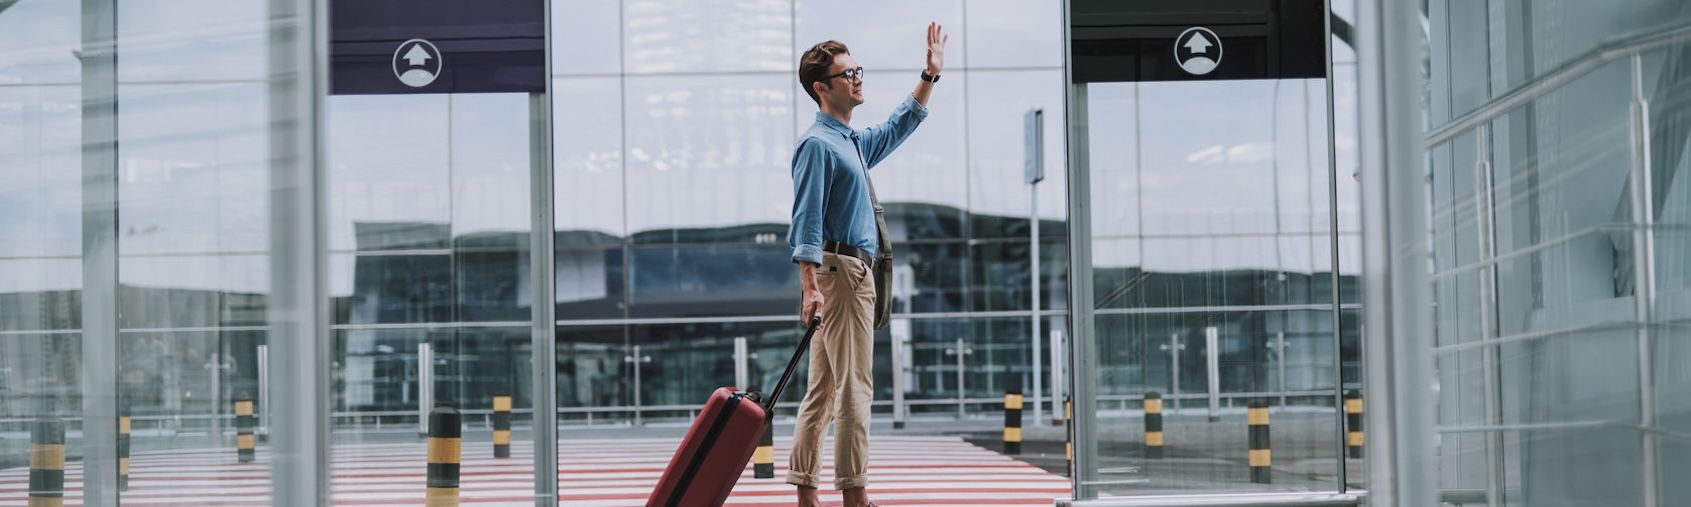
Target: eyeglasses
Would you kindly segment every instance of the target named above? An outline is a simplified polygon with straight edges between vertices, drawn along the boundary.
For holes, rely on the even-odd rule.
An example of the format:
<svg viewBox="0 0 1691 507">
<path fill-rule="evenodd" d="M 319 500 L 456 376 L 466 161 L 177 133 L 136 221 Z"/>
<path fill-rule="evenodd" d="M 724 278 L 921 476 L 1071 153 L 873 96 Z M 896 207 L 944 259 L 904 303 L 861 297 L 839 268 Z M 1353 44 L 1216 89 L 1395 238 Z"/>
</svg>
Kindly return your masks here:
<svg viewBox="0 0 1691 507">
<path fill-rule="evenodd" d="M 840 73 L 831 75 L 825 77 L 825 80 L 830 80 L 837 77 L 844 77 L 849 81 L 862 81 L 865 75 L 865 71 L 863 67 L 858 67 L 854 69 L 848 69 Z"/>
</svg>

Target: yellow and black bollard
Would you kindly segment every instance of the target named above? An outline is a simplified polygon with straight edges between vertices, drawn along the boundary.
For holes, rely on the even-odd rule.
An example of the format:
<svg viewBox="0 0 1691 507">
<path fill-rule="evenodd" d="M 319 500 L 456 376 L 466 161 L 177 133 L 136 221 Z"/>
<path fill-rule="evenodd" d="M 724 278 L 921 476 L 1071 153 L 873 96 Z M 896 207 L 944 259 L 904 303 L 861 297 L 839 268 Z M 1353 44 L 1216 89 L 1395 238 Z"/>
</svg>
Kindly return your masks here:
<svg viewBox="0 0 1691 507">
<path fill-rule="evenodd" d="M 754 472 L 754 478 L 763 479 L 774 478 L 774 453 L 773 430 L 773 417 L 767 417 L 765 423 L 762 436 L 753 456 Z"/>
<path fill-rule="evenodd" d="M 1349 390 L 1344 394 L 1347 429 L 1347 445 L 1349 458 L 1359 459 L 1364 457 L 1363 407 L 1362 394 L 1357 390 Z"/>
<path fill-rule="evenodd" d="M 450 406 L 437 406 L 430 412 L 429 427 L 429 436 L 427 444 L 427 468 L 425 506 L 430 507 L 458 507 L 459 497 L 462 429 L 460 412 Z"/>
<path fill-rule="evenodd" d="M 62 507 L 65 482 L 65 429 L 62 421 L 55 418 L 44 418 L 36 421 L 31 429 L 30 453 L 29 460 L 30 471 L 27 507 Z"/>
<path fill-rule="evenodd" d="M 1144 416 L 1144 428 L 1145 458 L 1150 459 L 1160 459 L 1164 457 L 1164 430 L 1162 408 L 1163 403 L 1160 393 L 1152 391 L 1145 393 L 1143 402 Z"/>
<path fill-rule="evenodd" d="M 256 420 L 252 398 L 248 393 L 241 393 L 234 402 L 234 408 L 236 432 L 236 444 L 239 463 L 249 463 L 254 461 L 256 457 L 256 439 L 255 434 Z"/>
<path fill-rule="evenodd" d="M 511 454 L 512 397 L 507 394 L 496 394 L 493 398 L 491 421 L 493 429 L 492 437 L 493 441 L 493 453 L 495 458 L 508 458 Z"/>
<path fill-rule="evenodd" d="M 1247 420 L 1249 431 L 1249 447 L 1248 458 L 1251 482 L 1263 484 L 1271 484 L 1271 475 L 1272 459 L 1270 443 L 1270 417 L 1268 408 L 1269 404 L 1266 400 L 1253 400 L 1248 404 Z"/>
<path fill-rule="evenodd" d="M 1003 450 L 1004 454 L 1020 455 L 1023 437 L 1022 430 L 1023 395 L 1020 386 L 1008 388 L 1004 397 L 1004 407 L 1005 421 L 1003 433 Z"/>
<path fill-rule="evenodd" d="M 128 407 L 124 406 L 120 410 L 118 422 L 117 452 L 118 464 L 118 472 L 117 483 L 119 491 L 127 491 L 129 479 L 131 443 L 132 422 Z"/>
<path fill-rule="evenodd" d="M 1067 439 L 1065 450 L 1065 460 L 1072 464 L 1073 460 L 1073 428 L 1072 423 L 1073 417 L 1072 398 L 1065 396 L 1064 407 L 1064 417 Z"/>
</svg>

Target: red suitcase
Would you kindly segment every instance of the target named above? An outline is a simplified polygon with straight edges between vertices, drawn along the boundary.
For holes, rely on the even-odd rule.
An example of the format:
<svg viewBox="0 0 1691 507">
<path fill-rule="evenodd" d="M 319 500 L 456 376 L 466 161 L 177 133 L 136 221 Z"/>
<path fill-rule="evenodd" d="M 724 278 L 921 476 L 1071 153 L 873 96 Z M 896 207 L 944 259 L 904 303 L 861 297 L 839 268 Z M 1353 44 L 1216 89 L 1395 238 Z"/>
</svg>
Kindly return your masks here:
<svg viewBox="0 0 1691 507">
<path fill-rule="evenodd" d="M 729 387 L 718 388 L 711 396 L 690 427 L 647 503 L 646 507 L 703 507 L 723 505 L 737 481 L 743 473 L 759 442 L 767 418 L 772 417 L 773 408 L 809 345 L 819 323 L 818 319 L 812 321 L 780 380 L 768 395 Z"/>
</svg>

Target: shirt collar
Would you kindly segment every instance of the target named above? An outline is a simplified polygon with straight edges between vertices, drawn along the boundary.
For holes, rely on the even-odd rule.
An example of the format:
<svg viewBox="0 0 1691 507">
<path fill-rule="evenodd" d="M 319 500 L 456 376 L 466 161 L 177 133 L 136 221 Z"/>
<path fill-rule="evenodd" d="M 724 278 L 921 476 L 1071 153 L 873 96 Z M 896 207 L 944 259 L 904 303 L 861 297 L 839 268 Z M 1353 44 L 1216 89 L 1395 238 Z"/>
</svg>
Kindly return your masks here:
<svg viewBox="0 0 1691 507">
<path fill-rule="evenodd" d="M 848 138 L 855 138 L 856 134 L 855 130 L 848 126 L 840 122 L 837 118 L 819 111 L 816 114 L 816 121 Z"/>
</svg>

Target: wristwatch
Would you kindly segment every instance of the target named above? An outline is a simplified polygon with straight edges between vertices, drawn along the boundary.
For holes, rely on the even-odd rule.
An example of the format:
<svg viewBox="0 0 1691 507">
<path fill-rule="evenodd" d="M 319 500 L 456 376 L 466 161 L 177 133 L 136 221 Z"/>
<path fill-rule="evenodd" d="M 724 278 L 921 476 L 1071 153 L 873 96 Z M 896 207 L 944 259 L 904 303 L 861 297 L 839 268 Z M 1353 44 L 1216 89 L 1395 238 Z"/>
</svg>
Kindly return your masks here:
<svg viewBox="0 0 1691 507">
<path fill-rule="evenodd" d="M 921 79 L 928 82 L 933 83 L 937 83 L 941 77 L 938 75 L 931 75 L 924 70 L 921 74 Z"/>
</svg>

